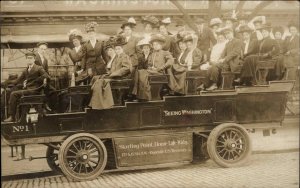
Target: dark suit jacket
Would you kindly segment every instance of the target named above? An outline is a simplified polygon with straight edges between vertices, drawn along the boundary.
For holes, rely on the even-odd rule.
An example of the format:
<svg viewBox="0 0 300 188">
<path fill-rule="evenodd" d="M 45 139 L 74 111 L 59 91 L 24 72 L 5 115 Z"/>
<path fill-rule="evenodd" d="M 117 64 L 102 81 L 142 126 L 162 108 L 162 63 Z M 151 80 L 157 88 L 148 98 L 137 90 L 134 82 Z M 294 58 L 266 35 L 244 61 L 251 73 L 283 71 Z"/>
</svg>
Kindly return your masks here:
<svg viewBox="0 0 300 188">
<path fill-rule="evenodd" d="M 124 52 L 129 56 L 132 62 L 133 66 L 137 66 L 138 64 L 138 59 L 137 54 L 138 50 L 137 46 L 136 46 L 139 40 L 139 38 L 135 36 L 132 35 L 129 39 L 128 41 L 123 47 Z"/>
<path fill-rule="evenodd" d="M 225 59 L 223 63 L 226 68 L 224 69 L 231 68 L 229 69 L 233 72 L 235 72 L 236 69 L 238 65 L 239 67 L 240 62 L 240 58 L 243 52 L 242 53 L 243 47 L 243 43 L 241 40 L 234 38 L 230 41 L 226 43 L 225 48 L 221 56 L 222 60 L 223 58 Z"/>
<path fill-rule="evenodd" d="M 75 69 L 73 70 L 77 71 L 83 68 L 83 54 L 84 56 L 82 48 L 82 46 L 78 52 L 77 53 L 74 47 L 72 50 L 70 50 L 68 54 L 69 54 L 69 56 L 73 63 L 75 67 Z M 76 64 L 74 64 L 78 62 L 80 62 L 80 66 L 79 66 Z"/>
<path fill-rule="evenodd" d="M 139 71 L 141 69 L 147 69 L 148 67 L 148 60 L 151 55 L 151 51 L 146 59 L 145 55 L 143 53 L 139 53 L 138 56 L 138 67 Z"/>
<path fill-rule="evenodd" d="M 112 63 L 111 70 L 110 68 L 111 73 L 110 76 L 113 77 L 123 77 L 129 74 L 130 72 L 131 64 L 130 60 L 131 61 L 128 55 L 124 53 L 121 54 L 116 56 Z"/>
<path fill-rule="evenodd" d="M 139 38 L 135 36 L 131 36 L 128 41 L 124 46 L 123 44 L 123 49 L 125 53 L 129 56 L 130 56 L 137 53 L 138 50 L 136 44 L 137 46 L 137 44 L 139 40 Z"/>
<path fill-rule="evenodd" d="M 291 55 L 299 55 L 299 37 L 297 34 L 290 42 L 291 36 L 287 37 L 284 43 L 284 53 L 288 52 L 289 50 L 291 53 Z"/>
<path fill-rule="evenodd" d="M 251 38 L 248 46 L 248 49 L 246 54 L 244 54 L 244 53 L 246 45 L 243 41 L 243 52 L 242 50 L 243 54 L 242 57 L 243 59 L 250 55 L 253 55 L 257 53 L 258 51 L 258 41 L 256 40 L 251 40 Z"/>
<path fill-rule="evenodd" d="M 42 66 L 47 73 L 49 73 L 48 70 L 48 61 L 44 56 L 44 62 L 42 62 L 41 56 L 37 53 L 36 52 L 35 61 L 34 63 L 37 65 Z"/>
<path fill-rule="evenodd" d="M 280 49 L 279 45 L 276 41 L 275 39 L 272 39 L 269 37 L 264 39 L 260 41 L 259 40 L 258 51 L 259 55 L 267 55 L 267 58 L 272 58 L 278 55 L 279 55 L 280 51 Z"/>
<path fill-rule="evenodd" d="M 204 25 L 203 30 L 201 34 L 199 30 L 199 34 L 200 33 L 198 37 L 197 49 L 198 47 L 203 53 L 207 53 L 207 52 L 210 47 L 211 43 L 214 45 L 217 42 L 211 29 L 206 26 L 205 27 Z"/>
<path fill-rule="evenodd" d="M 190 68 L 195 69 L 200 69 L 200 65 L 203 64 L 202 59 L 203 56 L 201 50 L 200 50 L 197 48 L 196 47 L 193 51 L 192 55 L 193 61 L 192 67 Z"/>
<path fill-rule="evenodd" d="M 25 69 L 18 78 L 18 79 L 14 81 L 14 84 L 20 84 L 27 80 L 27 89 L 35 89 L 39 87 L 43 84 L 43 81 L 46 77 L 49 81 L 50 78 L 47 72 L 40 66 L 34 64 L 30 71 L 28 73 L 28 68 Z"/>
<path fill-rule="evenodd" d="M 82 47 L 83 57 L 82 64 L 83 69 L 86 70 L 90 68 L 96 73 L 94 74 L 102 74 L 106 73 L 105 63 L 104 61 L 105 59 L 107 63 L 108 61 L 108 59 L 106 55 L 105 54 L 103 47 L 103 42 L 101 42 L 97 40 L 97 41 L 94 48 L 93 47 L 90 42 L 91 41 L 86 42 Z"/>
</svg>

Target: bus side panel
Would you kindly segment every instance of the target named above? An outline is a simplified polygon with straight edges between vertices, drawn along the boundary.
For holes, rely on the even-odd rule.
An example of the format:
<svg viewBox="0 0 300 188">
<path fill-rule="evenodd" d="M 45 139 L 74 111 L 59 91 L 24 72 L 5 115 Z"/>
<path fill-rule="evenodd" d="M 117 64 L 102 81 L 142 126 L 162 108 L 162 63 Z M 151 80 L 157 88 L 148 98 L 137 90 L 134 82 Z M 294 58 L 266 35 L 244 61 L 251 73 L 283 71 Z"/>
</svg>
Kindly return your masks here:
<svg viewBox="0 0 300 188">
<path fill-rule="evenodd" d="M 192 133 L 179 133 L 175 134 L 150 135 L 145 135 L 130 137 L 114 138 L 114 145 L 116 153 L 117 163 L 117 167 L 128 167 L 148 165 L 152 165 L 168 163 L 177 162 L 185 162 L 183 161 L 192 162 L 193 152 L 192 154 L 193 144 Z"/>
<path fill-rule="evenodd" d="M 265 92 L 258 92 L 256 93 L 242 93 L 238 94 L 237 101 L 237 119 L 239 123 L 272 122 L 279 122 L 283 120 L 285 113 L 286 96 L 286 92 L 277 92 L 271 93 Z"/>
</svg>

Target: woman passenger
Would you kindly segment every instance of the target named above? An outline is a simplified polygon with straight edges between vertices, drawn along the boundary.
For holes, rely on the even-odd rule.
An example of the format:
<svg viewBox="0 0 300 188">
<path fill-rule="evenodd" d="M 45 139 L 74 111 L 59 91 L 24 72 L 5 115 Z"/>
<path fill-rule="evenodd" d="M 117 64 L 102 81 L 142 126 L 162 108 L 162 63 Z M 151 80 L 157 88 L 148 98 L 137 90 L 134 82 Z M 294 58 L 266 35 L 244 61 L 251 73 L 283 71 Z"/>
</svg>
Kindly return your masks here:
<svg viewBox="0 0 300 188">
<path fill-rule="evenodd" d="M 279 46 L 277 42 L 273 39 L 270 38 L 270 34 L 271 26 L 268 24 L 266 24 L 261 27 L 256 29 L 261 31 L 263 38 L 259 43 L 258 48 L 258 54 L 256 55 L 251 55 L 245 58 L 245 61 L 241 70 L 241 82 L 247 85 L 251 85 L 256 84 L 256 77 L 257 65 L 260 61 L 277 60 L 277 58 L 280 52 Z"/>
<path fill-rule="evenodd" d="M 69 51 L 69 56 L 72 61 L 74 65 L 74 73 L 78 74 L 76 76 L 80 74 L 83 70 L 82 63 L 82 59 L 84 54 L 83 53 L 81 44 L 82 40 L 82 36 L 81 32 L 77 29 L 73 29 L 68 33 L 69 37 L 69 41 L 74 45 L 74 48 L 73 49 Z"/>
<path fill-rule="evenodd" d="M 151 35 L 150 45 L 151 43 L 153 47 L 153 51 L 151 55 L 148 60 L 148 66 L 147 70 L 144 69 L 138 70 L 138 74 L 136 74 L 135 83 L 134 88 L 132 94 L 138 96 L 136 97 L 140 100 L 150 100 L 152 99 L 151 95 L 149 82 L 148 79 L 148 75 L 161 75 L 166 74 L 166 70 L 170 68 L 174 61 L 172 56 L 170 52 L 162 50 L 162 46 L 164 45 L 165 41 L 164 37 L 161 34 Z"/>
</svg>

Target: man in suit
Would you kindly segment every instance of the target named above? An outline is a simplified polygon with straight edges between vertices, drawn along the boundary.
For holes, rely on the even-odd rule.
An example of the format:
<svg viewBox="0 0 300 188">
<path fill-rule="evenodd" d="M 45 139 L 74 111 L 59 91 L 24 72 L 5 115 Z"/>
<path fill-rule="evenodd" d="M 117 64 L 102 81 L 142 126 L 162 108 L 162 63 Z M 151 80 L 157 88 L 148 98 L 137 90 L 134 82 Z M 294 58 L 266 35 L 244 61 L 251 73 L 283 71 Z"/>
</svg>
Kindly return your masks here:
<svg viewBox="0 0 300 188">
<path fill-rule="evenodd" d="M 35 59 L 34 63 L 39 66 L 40 66 L 49 74 L 48 60 L 46 59 L 45 55 L 48 48 L 48 43 L 44 42 L 39 42 L 37 45 L 38 49 L 36 54 L 35 55 Z M 57 100 L 56 102 L 57 96 L 56 90 L 52 85 L 48 84 L 47 84 L 44 89 L 45 94 L 47 97 L 45 106 L 46 110 L 51 111 L 57 108 Z"/>
<path fill-rule="evenodd" d="M 240 64 L 240 59 L 242 52 L 243 48 L 243 44 L 241 40 L 234 38 L 233 31 L 234 30 L 230 27 L 224 27 L 222 30 L 222 31 L 225 35 L 225 36 L 228 41 L 225 46 L 225 48 L 221 56 L 221 58 L 218 63 L 222 63 L 222 68 L 225 72 L 226 71 L 236 72 Z"/>
<path fill-rule="evenodd" d="M 137 44 L 139 40 L 138 37 L 134 36 L 133 33 L 133 29 L 135 28 L 136 24 L 136 23 L 133 17 L 129 18 L 127 22 L 122 24 L 121 29 L 123 30 L 123 34 L 125 38 L 126 42 L 123 47 L 123 51 L 130 57 L 132 64 L 135 70 L 136 66 L 137 68 L 138 63 L 137 52 L 138 54 Z"/>
<path fill-rule="evenodd" d="M 37 65 L 42 66 L 47 73 L 49 74 L 48 69 L 48 61 L 45 57 L 45 54 L 48 47 L 48 44 L 45 42 L 39 42 L 37 45 L 38 49 L 36 54 L 34 63 Z"/>
<path fill-rule="evenodd" d="M 21 90 L 13 91 L 10 95 L 8 112 L 9 116 L 8 118 L 3 121 L 6 122 L 10 122 L 15 120 L 15 116 L 17 108 L 17 103 L 20 98 L 24 95 L 31 95 L 38 94 L 41 90 L 44 84 L 45 86 L 48 78 L 49 79 L 50 78 L 46 71 L 40 66 L 37 66 L 34 62 L 34 60 L 35 54 L 31 53 L 27 53 L 26 55 L 27 67 L 13 84 L 17 84 L 23 82 L 23 87 Z"/>
<path fill-rule="evenodd" d="M 201 18 L 197 19 L 195 23 L 196 23 L 199 34 L 198 39 L 197 48 L 200 49 L 203 54 L 203 59 L 205 63 L 207 61 L 209 56 L 210 56 L 211 47 L 211 43 L 213 46 L 217 42 L 215 37 L 211 29 L 204 24 L 205 22 L 205 20 Z"/>
</svg>

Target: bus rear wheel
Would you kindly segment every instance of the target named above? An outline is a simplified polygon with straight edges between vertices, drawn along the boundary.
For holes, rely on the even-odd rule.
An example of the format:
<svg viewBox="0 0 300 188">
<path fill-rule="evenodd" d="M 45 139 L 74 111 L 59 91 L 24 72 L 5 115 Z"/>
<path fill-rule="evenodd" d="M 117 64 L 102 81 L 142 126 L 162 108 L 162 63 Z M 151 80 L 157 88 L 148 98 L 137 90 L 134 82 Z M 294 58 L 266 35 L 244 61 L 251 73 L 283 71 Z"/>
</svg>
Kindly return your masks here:
<svg viewBox="0 0 300 188">
<path fill-rule="evenodd" d="M 250 138 L 245 128 L 240 125 L 231 123 L 228 123 L 219 125 L 213 129 L 208 138 L 207 147 L 208 153 L 211 159 L 219 165 L 223 167 L 232 167 L 241 166 L 246 163 L 250 155 L 251 155 L 252 149 Z"/>
</svg>

